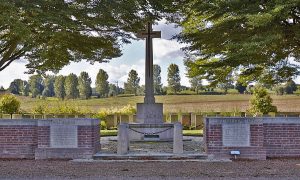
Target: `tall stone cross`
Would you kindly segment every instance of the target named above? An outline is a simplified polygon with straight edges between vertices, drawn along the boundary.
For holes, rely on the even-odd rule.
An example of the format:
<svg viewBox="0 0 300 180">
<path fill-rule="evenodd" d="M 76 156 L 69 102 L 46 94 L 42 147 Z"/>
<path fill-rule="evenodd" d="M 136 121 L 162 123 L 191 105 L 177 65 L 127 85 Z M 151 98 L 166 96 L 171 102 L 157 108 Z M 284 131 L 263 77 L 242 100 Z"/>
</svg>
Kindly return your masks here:
<svg viewBox="0 0 300 180">
<path fill-rule="evenodd" d="M 137 37 L 140 38 L 146 38 L 146 56 L 145 75 L 145 94 L 144 103 L 147 104 L 154 104 L 155 102 L 154 94 L 153 79 L 153 44 L 152 39 L 155 38 L 161 38 L 161 31 L 153 31 L 152 28 L 152 24 L 149 22 L 148 22 L 146 27 L 146 31 L 141 32 L 137 34 Z"/>
</svg>

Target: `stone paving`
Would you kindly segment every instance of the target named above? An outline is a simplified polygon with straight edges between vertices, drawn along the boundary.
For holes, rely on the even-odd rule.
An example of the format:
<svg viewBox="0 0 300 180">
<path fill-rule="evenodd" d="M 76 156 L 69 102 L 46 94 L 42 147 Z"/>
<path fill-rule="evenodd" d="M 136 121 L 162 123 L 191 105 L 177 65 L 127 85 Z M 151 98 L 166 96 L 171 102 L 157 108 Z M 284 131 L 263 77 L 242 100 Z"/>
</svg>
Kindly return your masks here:
<svg viewBox="0 0 300 180">
<path fill-rule="evenodd" d="M 173 152 L 172 147 L 173 149 L 173 142 L 131 142 L 130 145 L 130 153 L 171 153 Z M 184 149 L 184 153 L 190 153 L 188 154 L 195 153 L 203 153 L 204 149 L 203 148 L 203 139 L 202 137 L 198 137 L 184 136 L 184 142 L 183 140 Z M 117 138 L 116 136 L 112 136 L 110 137 L 101 137 L 101 152 L 104 153 L 117 153 Z"/>
</svg>

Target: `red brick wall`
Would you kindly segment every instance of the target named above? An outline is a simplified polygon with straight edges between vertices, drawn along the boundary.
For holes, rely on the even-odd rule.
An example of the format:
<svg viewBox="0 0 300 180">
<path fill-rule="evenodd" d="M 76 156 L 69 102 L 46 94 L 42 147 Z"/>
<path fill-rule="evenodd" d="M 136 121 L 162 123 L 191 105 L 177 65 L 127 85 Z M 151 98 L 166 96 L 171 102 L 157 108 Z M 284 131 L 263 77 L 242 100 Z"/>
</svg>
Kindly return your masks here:
<svg viewBox="0 0 300 180">
<path fill-rule="evenodd" d="M 236 150 L 240 151 L 241 155 L 239 155 L 239 158 L 250 159 L 262 159 L 260 160 L 266 159 L 266 151 L 264 150 L 263 143 L 263 125 L 250 125 L 250 133 L 251 131 L 250 140 L 250 146 L 248 147 L 227 147 L 223 146 L 222 137 L 222 124 L 209 124 L 209 119 L 206 119 L 205 126 L 206 126 L 205 131 L 204 142 L 205 140 L 205 147 L 207 154 L 213 154 L 215 158 L 234 158 L 232 157 L 234 156 L 230 155 L 230 151 Z"/>
<path fill-rule="evenodd" d="M 268 158 L 269 157 L 300 157 L 300 124 L 264 124 L 264 145 L 266 148 Z"/>
<path fill-rule="evenodd" d="M 37 147 L 37 135 L 36 126 L 20 125 L 9 125 L 7 126 L 4 125 L 0 126 L 0 157 L 3 158 L 26 158 L 33 159 L 34 157 L 35 148 Z"/>
<path fill-rule="evenodd" d="M 38 144 L 38 148 L 46 148 L 50 147 L 50 126 L 38 126 L 37 128 L 38 136 L 37 134 Z"/>
<path fill-rule="evenodd" d="M 75 119 L 70 119 L 67 121 L 74 123 L 76 126 L 76 123 L 81 124 L 91 124 L 89 125 L 77 125 L 78 143 L 78 148 L 50 148 L 50 127 L 52 120 L 0 120 L 0 158 L 6 158 L 47 159 L 51 158 L 56 159 L 61 158 L 65 159 L 84 158 L 91 158 L 94 153 L 100 150 L 100 137 L 99 133 L 100 129 L 99 124 L 94 120 L 77 120 L 81 122 L 79 122 Z"/>
<path fill-rule="evenodd" d="M 213 155 L 218 158 L 234 158 L 230 155 L 230 151 L 235 150 L 239 150 L 241 154 L 238 158 L 255 159 L 265 159 L 268 157 L 300 157 L 300 118 L 206 118 L 205 125 L 204 136 L 205 148 L 207 153 Z M 227 147 L 223 146 L 222 137 L 222 121 L 226 122 L 226 120 L 233 120 L 231 119 L 244 120 L 249 120 L 250 126 L 250 146 L 246 147 Z M 211 119 L 220 121 L 221 122 L 214 121 L 214 123 L 210 123 Z"/>
</svg>

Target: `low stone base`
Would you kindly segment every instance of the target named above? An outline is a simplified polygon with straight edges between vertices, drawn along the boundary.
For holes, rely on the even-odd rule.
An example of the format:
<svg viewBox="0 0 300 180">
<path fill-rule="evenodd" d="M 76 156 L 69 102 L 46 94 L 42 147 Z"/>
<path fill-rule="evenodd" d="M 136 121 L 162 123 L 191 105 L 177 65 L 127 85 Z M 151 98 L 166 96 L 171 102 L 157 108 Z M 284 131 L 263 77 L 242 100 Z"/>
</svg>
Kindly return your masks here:
<svg viewBox="0 0 300 180">
<path fill-rule="evenodd" d="M 148 104 L 142 103 L 137 103 L 137 113 L 136 120 L 138 123 L 153 124 L 162 124 L 163 122 L 163 104 L 161 103 Z"/>
<path fill-rule="evenodd" d="M 37 148 L 35 152 L 35 159 L 91 159 L 95 153 L 95 150 L 92 148 Z"/>
</svg>

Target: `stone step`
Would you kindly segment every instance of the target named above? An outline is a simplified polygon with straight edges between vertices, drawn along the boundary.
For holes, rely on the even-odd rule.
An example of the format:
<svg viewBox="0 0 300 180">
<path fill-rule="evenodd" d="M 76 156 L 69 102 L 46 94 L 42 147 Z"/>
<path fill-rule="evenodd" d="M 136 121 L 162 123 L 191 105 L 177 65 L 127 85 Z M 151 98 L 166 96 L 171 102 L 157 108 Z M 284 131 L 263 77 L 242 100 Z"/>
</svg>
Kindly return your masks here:
<svg viewBox="0 0 300 180">
<path fill-rule="evenodd" d="M 162 153 L 156 153 L 146 154 L 140 153 L 142 154 L 136 153 L 131 153 L 124 155 L 120 155 L 109 153 L 103 153 L 99 152 L 101 153 L 96 153 L 93 157 L 94 160 L 143 160 L 141 161 L 150 160 L 148 161 L 155 160 L 204 160 L 208 159 L 208 156 L 205 154 L 196 153 L 188 154 L 182 154 Z"/>
</svg>

